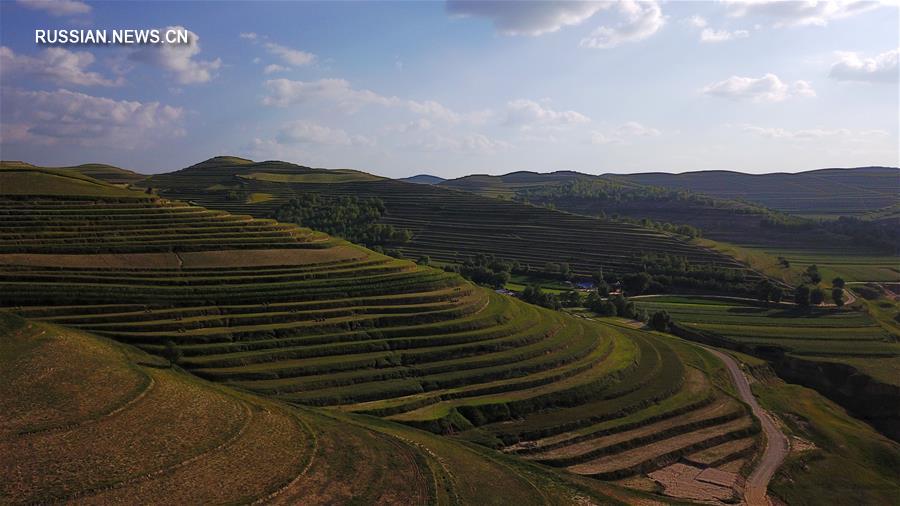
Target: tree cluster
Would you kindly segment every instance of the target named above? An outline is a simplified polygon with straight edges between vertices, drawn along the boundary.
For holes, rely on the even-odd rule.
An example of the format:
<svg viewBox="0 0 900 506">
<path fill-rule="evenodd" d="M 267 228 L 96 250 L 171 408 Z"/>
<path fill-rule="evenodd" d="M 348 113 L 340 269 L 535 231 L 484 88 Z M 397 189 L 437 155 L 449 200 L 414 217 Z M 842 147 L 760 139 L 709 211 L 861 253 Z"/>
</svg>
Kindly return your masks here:
<svg viewBox="0 0 900 506">
<path fill-rule="evenodd" d="M 298 195 L 277 208 L 272 217 L 280 221 L 293 223 L 371 247 L 377 245 L 408 243 L 412 236 L 408 229 L 398 229 L 391 225 L 378 223 L 386 211 L 383 202 L 377 198 L 360 198 L 353 196 L 327 196 L 311 193 L 306 193 Z"/>
</svg>

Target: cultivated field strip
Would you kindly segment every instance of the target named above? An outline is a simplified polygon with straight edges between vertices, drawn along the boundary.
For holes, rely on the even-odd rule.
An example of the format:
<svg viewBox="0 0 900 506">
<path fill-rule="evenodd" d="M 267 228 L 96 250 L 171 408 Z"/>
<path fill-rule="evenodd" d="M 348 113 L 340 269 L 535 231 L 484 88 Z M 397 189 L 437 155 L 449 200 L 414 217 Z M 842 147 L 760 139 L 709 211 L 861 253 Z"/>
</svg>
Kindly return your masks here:
<svg viewBox="0 0 900 506">
<path fill-rule="evenodd" d="M 674 320 L 688 330 L 723 340 L 733 346 L 741 346 L 749 350 L 780 349 L 795 355 L 829 357 L 900 357 L 900 347 L 894 338 L 865 313 L 831 308 L 816 308 L 806 311 L 790 307 L 770 307 L 754 302 L 712 298 L 708 299 L 669 297 L 641 299 L 638 305 L 650 311 L 666 310 Z"/>
</svg>

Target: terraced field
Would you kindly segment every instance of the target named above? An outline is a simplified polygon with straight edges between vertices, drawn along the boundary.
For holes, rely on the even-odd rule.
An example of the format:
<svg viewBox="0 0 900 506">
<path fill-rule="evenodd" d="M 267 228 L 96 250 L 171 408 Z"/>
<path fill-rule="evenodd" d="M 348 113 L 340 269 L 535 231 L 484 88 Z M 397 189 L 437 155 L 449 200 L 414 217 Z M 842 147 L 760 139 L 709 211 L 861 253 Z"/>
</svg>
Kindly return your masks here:
<svg viewBox="0 0 900 506">
<path fill-rule="evenodd" d="M 212 503 L 323 504 L 503 504 L 509 499 L 521 504 L 623 503 L 648 500 L 628 491 L 602 484 L 578 483 L 559 475 L 468 445 L 393 424 L 344 415 L 337 417 L 314 410 L 297 408 L 213 384 L 168 367 L 162 360 L 131 347 L 68 328 L 18 319 L 0 311 L 0 407 L 5 415 L 0 423 L 0 499 L 4 504 L 51 503 L 105 504 Z"/>
<path fill-rule="evenodd" d="M 687 297 L 654 297 L 635 299 L 639 306 L 649 311 L 666 310 L 680 329 L 679 334 L 689 338 L 746 352 L 767 359 L 782 377 L 813 388 L 839 403 L 894 439 L 900 438 L 900 412 L 897 408 L 900 397 L 900 380 L 895 373 L 900 367 L 900 344 L 897 337 L 865 312 L 845 309 L 819 308 L 800 310 L 790 305 L 767 307 L 756 303 L 723 299 Z"/>
<path fill-rule="evenodd" d="M 791 174 L 781 173 L 754 175 L 728 171 L 704 171 L 679 174 L 649 173 L 609 176 L 624 181 L 692 191 L 723 198 L 741 198 L 758 203 L 770 208 L 798 215 L 815 216 L 857 215 L 896 204 L 900 193 L 900 169 L 893 167 L 862 167 L 853 169 L 822 169 Z"/>
<path fill-rule="evenodd" d="M 397 246 L 409 259 L 424 256 L 442 262 L 460 262 L 477 253 L 490 253 L 541 268 L 548 262 L 568 262 L 574 272 L 586 275 L 602 267 L 609 272 L 625 272 L 637 267 L 641 254 L 657 252 L 683 256 L 692 262 L 739 269 L 744 267 L 729 257 L 687 243 L 670 235 L 635 226 L 568 214 L 543 208 L 430 186 L 384 179 L 346 181 L 347 175 L 340 172 L 308 168 L 282 162 L 264 162 L 236 161 L 232 158 L 215 158 L 180 171 L 154 176 L 140 183 L 158 189 L 164 196 L 198 203 L 210 208 L 267 217 L 280 205 L 299 193 L 313 193 L 330 196 L 376 197 L 384 202 L 386 213 L 383 222 L 413 232 L 411 243 Z M 271 194 L 271 200 L 249 204 L 246 198 L 229 199 L 229 192 Z M 260 173 L 269 174 L 264 180 L 253 175 Z"/>
<path fill-rule="evenodd" d="M 123 464 L 113 469 L 53 458 L 63 447 L 48 440 L 46 457 L 23 465 L 40 465 L 42 459 L 59 465 L 78 482 L 58 489 L 16 485 L 43 495 L 33 497 L 71 498 L 73 494 L 105 494 L 97 502 L 113 502 L 146 493 L 156 486 L 137 475 L 166 480 L 167 487 L 190 479 L 194 468 L 175 459 L 210 451 L 225 443 L 209 435 L 239 438 L 258 423 L 285 456 L 277 470 L 250 469 L 270 478 L 256 489 L 227 489 L 212 491 L 242 501 L 279 490 L 285 502 L 307 495 L 342 502 L 287 478 L 303 464 L 310 432 L 285 405 L 330 407 L 330 422 L 314 409 L 308 414 L 326 427 L 358 422 L 357 413 L 385 418 L 381 432 L 398 433 L 401 424 L 478 441 L 543 464 L 567 469 L 561 476 L 612 479 L 639 475 L 753 435 L 757 427 L 740 404 L 715 383 L 715 361 L 671 339 L 546 310 L 469 284 L 456 275 L 384 256 L 296 226 L 232 215 L 138 193 L 114 197 L 79 194 L 81 183 L 70 183 L 70 195 L 40 195 L 41 185 L 32 186 L 31 194 L 0 197 L 0 303 L 43 329 L 64 329 L 114 340 L 143 357 L 167 355 L 194 378 L 153 367 L 120 379 L 135 395 L 149 383 L 172 386 L 153 413 L 186 421 L 204 416 L 195 410 L 228 414 L 208 421 L 210 429 L 168 439 L 163 432 L 141 443 L 156 459 L 131 463 L 122 440 L 99 439 L 105 432 L 88 432 L 84 444 L 118 446 Z M 397 451 L 409 465 L 427 457 L 410 452 L 410 444 L 351 434 L 346 441 L 332 442 L 331 453 L 340 454 L 343 443 L 385 456 Z M 426 479 L 405 495 L 385 502 L 425 502 L 442 488 Z M 324 465 L 318 486 L 346 472 L 366 482 L 367 471 L 346 463 Z M 217 382 L 222 388 L 196 407 L 178 405 L 179 396 L 202 397 L 207 384 L 196 377 Z M 421 480 L 421 476 L 400 464 L 400 474 L 379 475 L 370 480 Z M 722 447 L 720 461 L 747 457 L 746 448 Z M 436 443 L 407 427 L 404 438 Z M 526 461 L 513 459 L 529 476 L 539 472 Z M 496 454 L 484 466 L 512 466 Z M 208 462 L 209 468 L 228 465 L 225 460 Z M 278 409 L 252 408 L 271 401 Z M 265 400 L 227 388 L 266 396 Z M 177 497 L 192 503 L 196 496 Z M 521 484 L 522 473 L 510 478 Z"/>
</svg>

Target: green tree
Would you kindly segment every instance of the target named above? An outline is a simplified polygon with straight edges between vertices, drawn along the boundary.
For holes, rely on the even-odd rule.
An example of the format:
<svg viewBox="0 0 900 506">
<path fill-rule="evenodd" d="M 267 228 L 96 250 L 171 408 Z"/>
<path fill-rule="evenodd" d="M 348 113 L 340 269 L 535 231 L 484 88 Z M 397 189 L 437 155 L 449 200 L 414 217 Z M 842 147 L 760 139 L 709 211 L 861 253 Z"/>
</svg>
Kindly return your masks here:
<svg viewBox="0 0 900 506">
<path fill-rule="evenodd" d="M 779 286 L 773 285 L 770 295 L 772 301 L 777 303 L 782 301 L 784 297 L 784 293 L 783 289 Z"/>
<path fill-rule="evenodd" d="M 832 281 L 832 286 L 836 288 L 841 288 L 842 290 L 845 286 L 845 280 L 844 280 L 840 277 L 835 277 Z"/>
<path fill-rule="evenodd" d="M 629 274 L 623 277 L 623 285 L 626 292 L 630 295 L 639 295 L 645 292 L 649 288 L 652 278 L 648 273 L 644 272 Z"/>
<path fill-rule="evenodd" d="M 416 261 L 417 264 L 426 266 L 430 265 L 430 260 L 431 262 L 430 256 L 426 255 L 425 255 L 421 257 Z"/>
<path fill-rule="evenodd" d="M 578 292 L 574 290 L 570 290 L 562 294 L 561 301 L 562 305 L 566 307 L 577 307 L 581 305 L 581 297 Z"/>
<path fill-rule="evenodd" d="M 771 300 L 772 296 L 773 286 L 771 282 L 767 279 L 763 279 L 756 285 L 756 297 L 761 301 L 767 303 Z"/>
<path fill-rule="evenodd" d="M 843 288 L 837 287 L 834 287 L 831 293 L 834 302 L 837 307 L 842 307 L 844 304 L 844 292 Z"/>
<path fill-rule="evenodd" d="M 607 282 L 601 278 L 601 279 L 595 281 L 596 290 L 599 295 L 603 297 L 608 297 L 610 289 Z"/>
<path fill-rule="evenodd" d="M 820 287 L 816 287 L 811 290 L 809 297 L 810 303 L 813 305 L 818 305 L 823 303 L 825 298 L 825 293 Z"/>
<path fill-rule="evenodd" d="M 669 314 L 665 310 L 661 310 L 653 313 L 650 319 L 650 326 L 655 330 L 663 332 L 668 331 L 671 322 L 671 318 Z"/>
<path fill-rule="evenodd" d="M 804 308 L 809 306 L 810 302 L 810 289 L 808 285 L 803 284 L 798 286 L 795 291 L 794 298 L 794 302 L 800 307 Z"/>
<path fill-rule="evenodd" d="M 804 280 L 809 283 L 814 285 L 819 283 L 822 279 L 816 264 L 811 264 L 813 265 L 808 266 L 806 270 L 803 275 Z"/>
</svg>

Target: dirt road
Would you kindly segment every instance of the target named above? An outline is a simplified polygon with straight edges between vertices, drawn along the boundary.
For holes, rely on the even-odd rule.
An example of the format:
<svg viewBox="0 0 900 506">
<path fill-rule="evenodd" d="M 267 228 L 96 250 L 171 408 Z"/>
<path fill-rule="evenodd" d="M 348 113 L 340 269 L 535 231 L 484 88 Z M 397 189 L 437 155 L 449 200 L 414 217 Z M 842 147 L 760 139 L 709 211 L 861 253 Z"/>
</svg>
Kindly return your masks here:
<svg viewBox="0 0 900 506">
<path fill-rule="evenodd" d="M 766 447 L 762 457 L 747 480 L 745 488 L 745 503 L 749 506 L 771 506 L 772 504 L 767 495 L 768 484 L 776 471 L 786 457 L 789 450 L 788 438 L 782 433 L 773 419 L 758 403 L 751 390 L 750 385 L 735 359 L 728 355 L 712 348 L 704 347 L 723 361 L 732 377 L 738 393 L 742 400 L 750 406 L 754 415 L 759 419 L 767 441 Z"/>
</svg>

